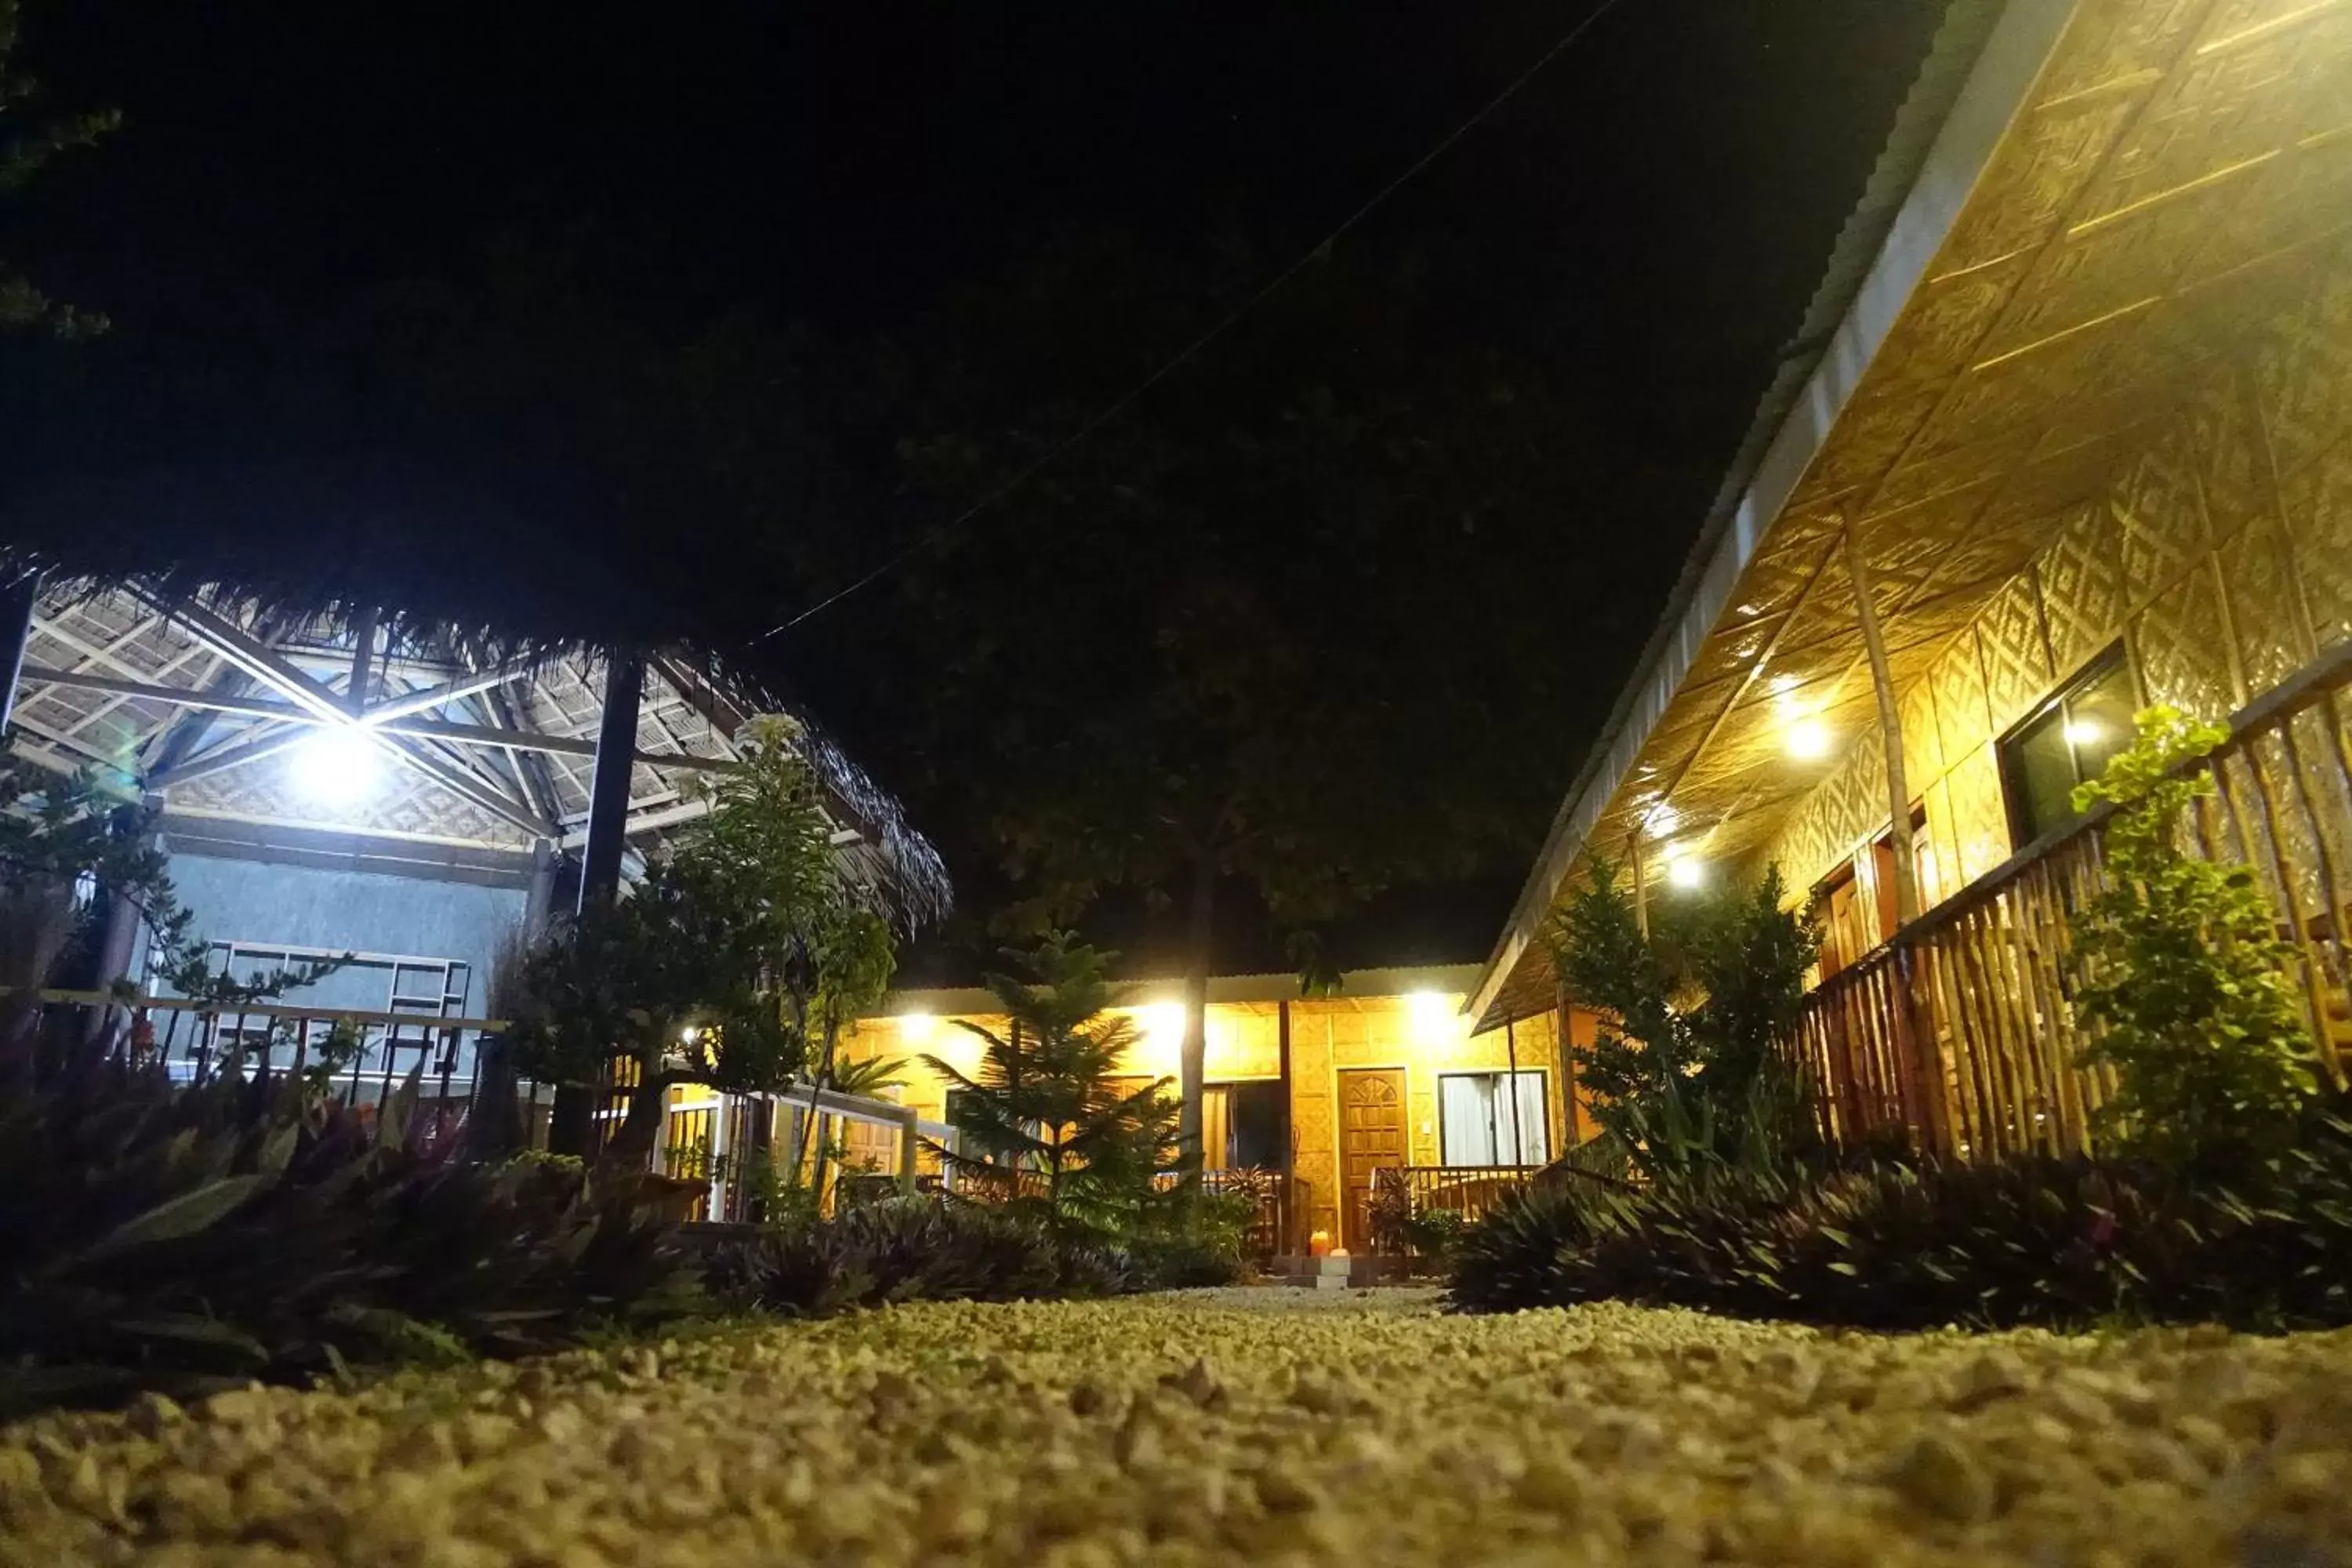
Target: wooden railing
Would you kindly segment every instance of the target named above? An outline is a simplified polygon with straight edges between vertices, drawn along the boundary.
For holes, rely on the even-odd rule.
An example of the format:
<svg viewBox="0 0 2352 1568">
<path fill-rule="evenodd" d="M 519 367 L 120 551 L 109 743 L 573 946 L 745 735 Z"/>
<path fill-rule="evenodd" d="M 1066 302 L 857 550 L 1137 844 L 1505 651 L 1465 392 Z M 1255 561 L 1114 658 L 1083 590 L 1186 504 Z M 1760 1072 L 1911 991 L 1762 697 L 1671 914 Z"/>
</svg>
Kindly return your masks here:
<svg viewBox="0 0 2352 1568">
<path fill-rule="evenodd" d="M 1491 1166 L 1416 1166 L 1384 1168 L 1374 1172 L 1374 1208 L 1401 1209 L 1400 1220 L 1435 1210 L 1457 1214 L 1466 1222 L 1479 1220 L 1507 1194 L 1528 1185 L 1544 1167 L 1530 1165 Z"/>
<path fill-rule="evenodd" d="M 2094 1112 L 2113 1089 L 2109 1075 L 2083 1062 L 2089 1032 L 2074 1004 L 2074 922 L 2105 883 L 2103 810 L 2032 845 L 1822 984 L 1807 998 L 1795 1046 L 1817 1088 L 1828 1131 L 1844 1142 L 1895 1130 L 1930 1148 L 1971 1157 L 2088 1149 Z M 2352 983 L 2343 933 L 2352 905 L 2352 749 L 2341 690 L 2352 679 L 2352 646 L 2338 648 L 2235 717 L 2229 742 L 2192 770 L 2213 779 L 2216 789 L 2178 825 L 2184 845 L 2205 858 L 2245 867 L 2266 893 L 2294 954 L 2292 979 L 2328 1064 L 2337 1068 Z"/>
</svg>

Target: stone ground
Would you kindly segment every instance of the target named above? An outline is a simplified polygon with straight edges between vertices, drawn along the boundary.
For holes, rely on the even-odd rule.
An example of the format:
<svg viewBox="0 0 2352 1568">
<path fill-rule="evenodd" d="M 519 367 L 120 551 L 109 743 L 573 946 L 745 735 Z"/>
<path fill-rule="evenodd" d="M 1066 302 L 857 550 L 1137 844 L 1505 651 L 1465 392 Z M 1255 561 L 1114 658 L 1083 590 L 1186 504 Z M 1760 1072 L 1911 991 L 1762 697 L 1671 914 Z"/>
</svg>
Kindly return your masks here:
<svg viewBox="0 0 2352 1568">
<path fill-rule="evenodd" d="M 749 1327 L 521 1365 L 403 1376 L 351 1392 L 242 1391 L 187 1411 L 154 1401 L 122 1415 L 53 1417 L 0 1431 L 0 1563 L 446 1564 L 460 1568 L 814 1563 L 1103 1566 L 1125 1563 L 1482 1563 L 2084 1564 L 2352 1565 L 2352 1333 L 2261 1341 L 2202 1330 L 2083 1340 L 2038 1335 L 1838 1336 L 1627 1307 L 1448 1318 L 1427 1291 L 1331 1294 L 1255 1289 L 1081 1304 L 914 1306 L 819 1325 Z"/>
</svg>

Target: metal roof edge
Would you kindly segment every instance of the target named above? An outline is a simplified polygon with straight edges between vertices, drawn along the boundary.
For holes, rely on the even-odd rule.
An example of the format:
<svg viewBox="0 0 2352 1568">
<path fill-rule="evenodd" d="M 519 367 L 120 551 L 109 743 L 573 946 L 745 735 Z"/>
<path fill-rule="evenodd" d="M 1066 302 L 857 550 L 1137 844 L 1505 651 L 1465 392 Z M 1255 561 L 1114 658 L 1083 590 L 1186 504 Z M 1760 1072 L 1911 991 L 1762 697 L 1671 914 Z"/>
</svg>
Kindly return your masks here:
<svg viewBox="0 0 2352 1568">
<path fill-rule="evenodd" d="M 2073 0 L 1953 0 L 1855 211 L 1845 224 L 1801 328 L 1764 397 L 1655 629 L 1567 795 L 1464 1010 L 1483 1020 L 1524 954 L 1568 869 L 1687 674 L 1757 545 L 1818 450 L 1950 228 L 2075 7 Z"/>
</svg>

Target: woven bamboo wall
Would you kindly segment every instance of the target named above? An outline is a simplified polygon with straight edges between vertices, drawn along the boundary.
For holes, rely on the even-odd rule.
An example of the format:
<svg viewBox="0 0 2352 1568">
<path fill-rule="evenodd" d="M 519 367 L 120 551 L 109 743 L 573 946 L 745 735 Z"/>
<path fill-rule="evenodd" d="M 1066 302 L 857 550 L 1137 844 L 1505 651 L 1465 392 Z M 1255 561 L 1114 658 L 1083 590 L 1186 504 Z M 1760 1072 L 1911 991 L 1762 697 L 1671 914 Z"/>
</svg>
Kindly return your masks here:
<svg viewBox="0 0 2352 1568">
<path fill-rule="evenodd" d="M 2121 641 L 2143 698 L 2218 719 L 2261 694 L 2326 647 L 2352 635 L 2352 270 L 2326 268 L 2254 339 L 2219 359 L 2196 395 L 2113 473 L 2105 493 L 2049 520 L 2050 542 L 1953 637 L 1927 672 L 1901 693 L 1906 783 L 1926 811 L 1930 848 L 1922 899 L 1932 906 L 2011 854 L 1994 742 L 2104 649 Z M 1844 763 L 1798 805 L 1761 858 L 1779 861 L 1797 900 L 1848 860 L 1866 880 L 1874 869 L 1864 847 L 1888 828 L 1885 760 L 1874 732 L 1859 738 Z"/>
</svg>

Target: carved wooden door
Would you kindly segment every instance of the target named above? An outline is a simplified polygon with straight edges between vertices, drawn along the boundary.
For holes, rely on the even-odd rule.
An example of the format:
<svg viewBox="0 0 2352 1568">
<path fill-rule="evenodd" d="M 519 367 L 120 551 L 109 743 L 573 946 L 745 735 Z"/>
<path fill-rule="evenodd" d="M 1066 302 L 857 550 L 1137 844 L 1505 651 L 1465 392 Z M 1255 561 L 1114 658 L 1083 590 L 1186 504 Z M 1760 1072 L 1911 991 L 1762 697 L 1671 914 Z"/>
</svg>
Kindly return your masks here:
<svg viewBox="0 0 2352 1568">
<path fill-rule="evenodd" d="M 1345 1069 L 1339 1074 L 1340 1147 L 1344 1219 L 1341 1244 L 1357 1253 L 1370 1251 L 1370 1208 L 1376 1170 L 1408 1165 L 1404 1077 L 1400 1069 Z"/>
</svg>

